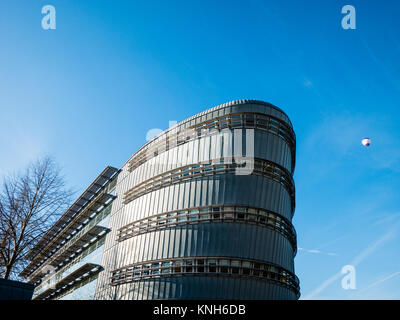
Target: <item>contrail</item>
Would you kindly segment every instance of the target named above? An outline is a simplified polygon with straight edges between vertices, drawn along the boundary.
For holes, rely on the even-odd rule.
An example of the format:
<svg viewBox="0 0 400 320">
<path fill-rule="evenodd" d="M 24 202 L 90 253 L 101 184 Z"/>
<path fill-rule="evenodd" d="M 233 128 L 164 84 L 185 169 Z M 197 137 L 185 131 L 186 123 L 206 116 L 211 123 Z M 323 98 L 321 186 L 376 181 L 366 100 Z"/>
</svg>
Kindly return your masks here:
<svg viewBox="0 0 400 320">
<path fill-rule="evenodd" d="M 388 276 L 373 283 L 364 289 L 356 293 L 355 295 L 358 295 L 378 285 L 382 283 L 399 275 L 400 275 L 400 271 L 398 272 L 394 272 L 396 273 L 391 274 Z"/>
<path fill-rule="evenodd" d="M 395 235 L 397 226 L 392 228 L 389 232 L 386 233 L 356 256 L 351 264 L 351 265 L 356 266 L 373 253 L 377 248 L 390 239 Z M 330 278 L 326 280 L 318 287 L 313 291 L 304 297 L 303 298 L 304 300 L 311 299 L 322 291 L 328 286 L 342 276 L 342 272 L 338 272 Z"/>
</svg>

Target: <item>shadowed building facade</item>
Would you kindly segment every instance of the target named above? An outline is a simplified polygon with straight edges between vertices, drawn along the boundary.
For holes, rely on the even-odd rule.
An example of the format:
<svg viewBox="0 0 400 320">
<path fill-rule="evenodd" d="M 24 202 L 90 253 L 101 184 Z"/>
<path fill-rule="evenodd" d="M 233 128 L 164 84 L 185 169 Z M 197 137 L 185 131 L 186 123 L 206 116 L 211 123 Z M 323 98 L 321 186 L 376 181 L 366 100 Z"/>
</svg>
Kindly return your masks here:
<svg viewBox="0 0 400 320">
<path fill-rule="evenodd" d="M 10 280 L 0 279 L 0 300 L 31 300 L 34 287 L 33 285 L 21 282 Z"/>
<path fill-rule="evenodd" d="M 101 259 L 87 267 L 95 281 L 85 284 L 94 299 L 297 299 L 300 295 L 299 282 L 295 274 L 294 261 L 297 246 L 296 235 L 292 222 L 295 206 L 295 190 L 293 178 L 296 143 L 292 125 L 286 114 L 280 109 L 268 103 L 255 100 L 236 100 L 207 110 L 189 118 L 164 131 L 143 146 L 114 174 L 103 188 L 110 199 L 104 206 L 108 208 L 107 223 L 102 225 Z M 43 293 L 39 298 L 59 298 L 69 287 L 70 296 L 76 290 L 64 280 L 66 287 L 52 296 Z M 35 266 L 24 273 L 34 272 Z M 65 245 L 60 243 L 57 253 Z"/>
</svg>

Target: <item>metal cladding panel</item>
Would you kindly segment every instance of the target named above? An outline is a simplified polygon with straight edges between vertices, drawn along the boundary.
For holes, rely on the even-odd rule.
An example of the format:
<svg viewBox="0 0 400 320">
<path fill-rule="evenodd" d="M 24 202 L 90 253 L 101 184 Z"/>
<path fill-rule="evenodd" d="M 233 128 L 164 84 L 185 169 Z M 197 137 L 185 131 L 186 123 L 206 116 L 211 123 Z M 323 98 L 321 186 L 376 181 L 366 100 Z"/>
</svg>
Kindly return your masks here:
<svg viewBox="0 0 400 320">
<path fill-rule="evenodd" d="M 143 234 L 129 239 L 123 242 L 122 248 L 130 246 L 132 250 L 123 252 L 119 263 L 115 265 L 115 269 L 137 263 L 137 262 L 184 257 L 208 256 L 217 257 L 234 257 L 246 259 L 246 258 L 267 261 L 281 266 L 291 272 L 294 272 L 294 253 L 291 245 L 287 238 L 273 230 L 257 226 L 234 223 L 205 223 L 170 229 L 166 229 Z M 163 239 L 165 242 L 156 241 L 156 239 Z"/>
<path fill-rule="evenodd" d="M 292 127 L 290 120 L 282 110 L 268 103 L 257 100 L 235 100 L 204 111 L 189 118 L 179 123 L 173 127 L 164 131 L 152 140 L 147 143 L 136 152 L 133 157 L 146 148 L 150 147 L 167 135 L 173 134 L 182 129 L 195 125 L 199 123 L 213 118 L 231 113 L 235 110 L 238 110 L 248 112 L 257 112 L 273 116 L 287 123 L 288 127 Z"/>
<path fill-rule="evenodd" d="M 164 212 L 202 206 L 224 204 L 232 204 L 252 206 L 276 212 L 291 220 L 292 218 L 292 209 L 290 196 L 285 188 L 280 184 L 265 177 L 252 175 L 244 176 L 236 176 L 232 174 L 225 174 L 227 175 L 212 176 L 185 181 L 174 185 L 165 187 L 144 195 L 126 204 L 124 215 L 124 224 L 153 215 Z M 152 209 L 152 204 L 158 199 L 160 204 L 156 210 Z M 188 201 L 186 205 L 183 200 L 188 192 Z M 124 225 L 114 225 L 119 228 Z M 147 207 L 144 203 L 148 203 Z"/>
<path fill-rule="evenodd" d="M 112 230 L 105 247 L 102 263 L 105 269 L 99 276 L 96 298 L 103 299 L 298 299 L 298 292 L 289 286 L 292 280 L 277 281 L 253 276 L 247 277 L 242 269 L 240 276 L 232 274 L 171 274 L 147 277 L 114 283 L 114 273 L 118 270 L 178 259 L 194 259 L 211 257 L 232 259 L 241 259 L 243 264 L 247 261 L 257 261 L 275 266 L 294 275 L 295 246 L 288 235 L 274 227 L 237 221 L 197 221 L 146 230 L 123 239 L 119 238 L 120 230 L 131 224 L 142 223 L 146 225 L 169 213 L 222 206 L 253 208 L 270 212 L 281 217 L 291 225 L 294 209 L 294 186 L 290 190 L 286 173 L 279 173 L 282 180 L 278 181 L 272 176 L 261 174 L 238 175 L 226 172 L 219 174 L 183 178 L 171 184 L 163 184 L 157 188 L 153 187 L 157 181 L 161 181 L 167 173 L 200 163 L 232 156 L 232 147 L 237 145 L 237 138 L 241 139 L 243 150 L 247 144 L 243 128 L 240 136 L 235 136 L 232 129 L 230 136 L 226 131 L 214 132 L 192 139 L 167 147 L 159 152 L 160 142 L 186 128 L 197 126 L 205 121 L 215 121 L 216 117 L 231 117 L 235 113 L 250 113 L 265 114 L 276 127 L 277 132 L 262 127 L 254 128 L 254 158 L 261 159 L 277 166 L 292 176 L 294 167 L 295 138 L 289 118 L 279 109 L 267 103 L 253 100 L 241 100 L 215 107 L 192 117 L 165 131 L 139 149 L 123 167 L 118 178 L 116 192 L 118 197 L 113 204 L 110 222 Z M 144 181 L 145 192 L 126 200 L 125 195 Z M 247 119 L 246 114 L 241 120 L 243 125 Z M 140 161 L 140 153 L 147 157 Z M 254 115 L 255 122 L 262 118 Z M 291 136 L 285 136 L 288 131 Z"/>
<path fill-rule="evenodd" d="M 291 290 L 284 286 L 254 279 L 246 278 L 241 279 L 215 276 L 186 276 L 184 277 L 173 277 L 166 279 L 161 278 L 144 280 L 122 285 L 117 288 L 116 299 L 121 300 L 128 300 L 132 299 L 137 300 L 168 299 L 222 299 L 235 300 L 239 299 L 256 300 L 294 300 L 298 298 Z"/>
<path fill-rule="evenodd" d="M 136 185 L 157 175 L 170 170 L 192 164 L 196 164 L 211 159 L 215 159 L 232 156 L 232 147 L 228 148 L 227 145 L 231 144 L 228 136 L 221 131 L 210 136 L 206 136 L 186 143 L 164 152 L 159 155 L 152 158 L 132 171 L 130 181 L 128 188 L 131 188 Z M 260 130 L 254 128 L 254 157 L 272 161 L 291 171 L 291 153 L 289 145 L 279 137 L 274 134 Z M 241 130 L 244 136 L 245 131 Z"/>
</svg>

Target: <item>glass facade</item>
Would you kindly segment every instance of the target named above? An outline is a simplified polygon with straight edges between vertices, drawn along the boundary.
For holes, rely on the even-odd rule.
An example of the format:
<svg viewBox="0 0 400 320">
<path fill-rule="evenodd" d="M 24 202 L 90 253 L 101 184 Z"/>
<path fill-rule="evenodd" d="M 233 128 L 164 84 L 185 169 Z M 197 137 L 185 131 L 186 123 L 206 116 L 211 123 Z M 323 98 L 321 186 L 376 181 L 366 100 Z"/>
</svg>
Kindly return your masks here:
<svg viewBox="0 0 400 320">
<path fill-rule="evenodd" d="M 58 297 L 59 300 L 93 300 L 94 298 L 97 281 L 98 275 L 93 275 L 95 276 L 90 277 L 86 280 L 85 280 L 73 287 L 69 290 Z"/>
</svg>

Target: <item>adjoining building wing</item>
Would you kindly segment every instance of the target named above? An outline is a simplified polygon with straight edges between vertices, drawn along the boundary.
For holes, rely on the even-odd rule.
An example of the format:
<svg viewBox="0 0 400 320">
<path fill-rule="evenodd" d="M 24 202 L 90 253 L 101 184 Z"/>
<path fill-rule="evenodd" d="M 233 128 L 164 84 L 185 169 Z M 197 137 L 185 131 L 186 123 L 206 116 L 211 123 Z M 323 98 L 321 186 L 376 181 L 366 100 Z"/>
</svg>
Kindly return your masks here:
<svg viewBox="0 0 400 320">
<path fill-rule="evenodd" d="M 35 285 L 33 299 L 58 299 L 68 295 L 68 293 L 80 289 L 85 281 L 91 280 L 91 286 L 95 286 L 98 274 L 102 270 L 101 259 L 106 235 L 109 233 L 109 218 L 112 203 L 115 198 L 115 187 L 119 170 L 108 165 L 82 194 L 36 244 L 28 254 L 30 261 L 29 265 L 19 275 L 27 278 L 29 283 Z M 90 293 L 82 298 L 94 298 L 94 292 L 93 288 Z"/>
</svg>

